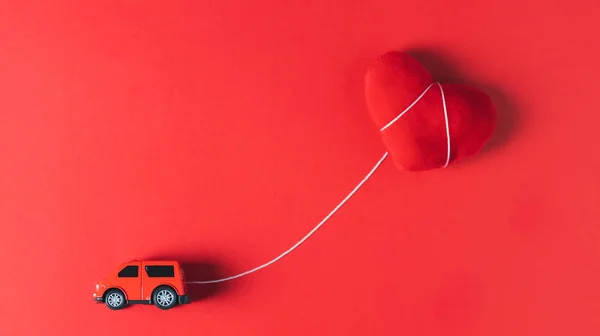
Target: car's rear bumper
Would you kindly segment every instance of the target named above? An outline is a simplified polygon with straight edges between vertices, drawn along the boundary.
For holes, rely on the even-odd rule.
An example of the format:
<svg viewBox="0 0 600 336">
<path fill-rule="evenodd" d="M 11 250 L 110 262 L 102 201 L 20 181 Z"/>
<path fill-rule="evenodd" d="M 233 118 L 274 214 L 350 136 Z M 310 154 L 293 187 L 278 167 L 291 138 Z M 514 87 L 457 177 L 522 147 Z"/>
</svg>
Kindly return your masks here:
<svg viewBox="0 0 600 336">
<path fill-rule="evenodd" d="M 97 302 L 103 302 L 103 297 L 94 297 L 94 301 Z"/>
</svg>

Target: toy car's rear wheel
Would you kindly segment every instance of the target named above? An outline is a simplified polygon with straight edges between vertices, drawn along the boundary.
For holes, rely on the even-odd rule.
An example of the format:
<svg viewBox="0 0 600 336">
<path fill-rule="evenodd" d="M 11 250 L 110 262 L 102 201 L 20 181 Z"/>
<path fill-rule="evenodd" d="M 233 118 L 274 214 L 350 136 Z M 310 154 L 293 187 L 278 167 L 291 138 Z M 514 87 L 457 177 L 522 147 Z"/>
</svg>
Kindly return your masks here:
<svg viewBox="0 0 600 336">
<path fill-rule="evenodd" d="M 105 303 L 109 309 L 116 310 L 124 308 L 126 305 L 126 301 L 125 296 L 123 292 L 117 289 L 110 289 L 106 294 L 104 299 Z"/>
<path fill-rule="evenodd" d="M 172 308 L 177 304 L 178 296 L 174 289 L 168 286 L 162 286 L 157 288 L 154 292 L 153 297 L 153 303 L 159 308 L 165 310 Z"/>
</svg>

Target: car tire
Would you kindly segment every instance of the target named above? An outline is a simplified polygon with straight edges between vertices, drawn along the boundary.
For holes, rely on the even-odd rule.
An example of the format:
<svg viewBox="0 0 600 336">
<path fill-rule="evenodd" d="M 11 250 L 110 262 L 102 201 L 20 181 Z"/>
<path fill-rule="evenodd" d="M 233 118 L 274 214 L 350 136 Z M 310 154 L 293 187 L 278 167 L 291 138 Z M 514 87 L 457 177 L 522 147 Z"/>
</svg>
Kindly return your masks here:
<svg viewBox="0 0 600 336">
<path fill-rule="evenodd" d="M 168 286 L 161 286 L 156 288 L 153 294 L 153 303 L 159 308 L 163 310 L 167 310 L 173 308 L 177 304 L 178 300 L 178 296 L 175 290 Z"/>
<path fill-rule="evenodd" d="M 118 310 L 123 308 L 127 305 L 126 300 L 124 293 L 120 290 L 116 289 L 112 289 L 108 291 L 107 292 L 104 299 L 104 300 L 107 307 L 112 310 Z"/>
</svg>

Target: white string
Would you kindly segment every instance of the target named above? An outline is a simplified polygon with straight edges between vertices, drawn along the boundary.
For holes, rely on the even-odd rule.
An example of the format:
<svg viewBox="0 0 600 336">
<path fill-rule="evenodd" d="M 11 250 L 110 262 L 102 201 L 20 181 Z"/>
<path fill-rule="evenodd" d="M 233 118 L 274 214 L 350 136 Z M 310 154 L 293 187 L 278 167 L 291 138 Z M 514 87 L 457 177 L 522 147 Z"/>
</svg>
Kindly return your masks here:
<svg viewBox="0 0 600 336">
<path fill-rule="evenodd" d="M 402 112 L 387 124 L 379 130 L 383 131 L 389 127 L 394 123 L 407 112 L 425 95 L 434 84 L 435 83 L 431 83 L 425 90 L 417 99 Z"/>
<path fill-rule="evenodd" d="M 448 166 L 450 159 L 451 152 L 450 141 L 451 141 L 449 127 L 449 123 L 447 109 L 444 92 L 442 87 L 441 84 L 436 82 L 436 83 L 440 89 L 444 113 L 446 130 L 447 140 L 447 158 L 445 163 L 444 168 Z"/>
<path fill-rule="evenodd" d="M 344 205 L 373 174 L 379 167 L 388 155 L 387 151 L 370 171 L 340 203 L 307 234 L 299 241 L 287 250 L 282 253 L 275 258 L 265 263 L 250 270 L 228 277 L 214 280 L 200 281 L 187 281 L 188 284 L 207 284 L 223 282 L 235 279 L 255 272 L 273 264 L 281 259 L 294 250 L 303 243 L 311 236 L 328 220 Z M 383 131 L 392 125 L 415 105 L 429 90 L 435 83 L 440 89 L 444 113 L 447 139 L 447 156 L 444 168 L 449 164 L 451 154 L 449 125 L 446 102 L 444 92 L 442 86 L 437 82 L 429 85 L 417 99 L 396 117 L 379 130 Z"/>
<path fill-rule="evenodd" d="M 344 205 L 373 174 L 379 167 L 388 155 L 387 151 L 370 171 L 342 201 L 306 235 L 299 241 L 290 248 L 275 258 L 270 261 L 245 272 L 225 278 L 205 281 L 187 281 L 188 284 L 207 284 L 223 282 L 235 279 L 253 273 L 274 263 L 281 259 L 299 246 L 309 238 L 313 234 L 330 218 Z"/>
<path fill-rule="evenodd" d="M 437 82 L 430 84 L 418 98 L 396 117 L 380 129 L 381 133 L 382 132 L 393 124 L 401 117 L 407 112 L 428 92 L 431 87 L 435 84 L 439 87 L 441 95 L 444 114 L 446 131 L 447 141 L 447 156 L 446 161 L 443 167 L 444 168 L 448 166 L 451 157 L 451 153 L 449 123 L 447 109 L 444 92 L 442 87 L 440 83 Z"/>
</svg>

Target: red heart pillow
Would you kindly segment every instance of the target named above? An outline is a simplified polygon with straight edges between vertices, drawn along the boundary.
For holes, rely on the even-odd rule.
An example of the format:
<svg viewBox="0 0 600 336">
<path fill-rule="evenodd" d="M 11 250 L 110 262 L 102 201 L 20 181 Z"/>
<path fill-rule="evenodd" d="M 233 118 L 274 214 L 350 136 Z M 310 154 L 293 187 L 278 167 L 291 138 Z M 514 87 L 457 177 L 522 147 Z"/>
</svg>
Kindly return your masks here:
<svg viewBox="0 0 600 336">
<path fill-rule="evenodd" d="M 371 117 L 381 132 L 384 143 L 396 166 L 401 170 L 418 171 L 444 167 L 453 162 L 477 154 L 492 135 L 496 121 L 496 113 L 490 98 L 481 91 L 465 85 L 436 83 L 429 72 L 415 59 L 407 53 L 397 52 L 388 52 L 377 59 L 369 68 L 366 74 L 366 102 Z"/>
</svg>

